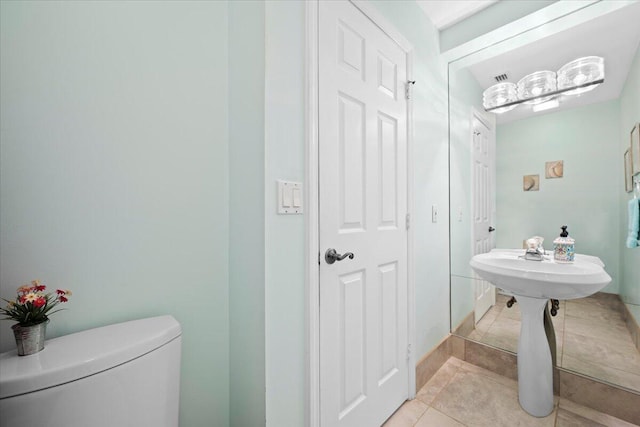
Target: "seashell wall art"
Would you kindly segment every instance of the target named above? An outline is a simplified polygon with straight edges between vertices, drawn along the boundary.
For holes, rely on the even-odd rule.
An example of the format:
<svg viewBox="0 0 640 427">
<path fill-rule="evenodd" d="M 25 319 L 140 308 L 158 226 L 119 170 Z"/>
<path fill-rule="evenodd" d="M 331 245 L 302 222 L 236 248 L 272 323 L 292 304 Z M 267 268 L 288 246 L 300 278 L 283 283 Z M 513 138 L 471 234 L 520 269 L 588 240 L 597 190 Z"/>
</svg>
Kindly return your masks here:
<svg viewBox="0 0 640 427">
<path fill-rule="evenodd" d="M 551 161 L 545 163 L 545 178 L 549 179 L 550 178 L 563 178 L 563 160 L 558 161 Z"/>
<path fill-rule="evenodd" d="M 539 175 L 527 175 L 523 177 L 523 190 L 526 191 L 539 191 Z"/>
</svg>

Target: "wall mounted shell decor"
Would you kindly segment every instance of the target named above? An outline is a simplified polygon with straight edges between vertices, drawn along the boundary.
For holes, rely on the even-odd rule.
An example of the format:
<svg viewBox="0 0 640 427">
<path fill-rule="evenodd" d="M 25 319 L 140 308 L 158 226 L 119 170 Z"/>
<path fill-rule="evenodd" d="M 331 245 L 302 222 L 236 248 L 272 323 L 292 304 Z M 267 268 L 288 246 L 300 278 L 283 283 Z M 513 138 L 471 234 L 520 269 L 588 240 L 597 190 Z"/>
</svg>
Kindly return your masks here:
<svg viewBox="0 0 640 427">
<path fill-rule="evenodd" d="M 527 175 L 523 177 L 523 191 L 539 191 L 539 175 Z"/>
<path fill-rule="evenodd" d="M 549 179 L 552 178 L 563 178 L 563 160 L 558 161 L 551 161 L 545 163 L 545 178 Z"/>
</svg>

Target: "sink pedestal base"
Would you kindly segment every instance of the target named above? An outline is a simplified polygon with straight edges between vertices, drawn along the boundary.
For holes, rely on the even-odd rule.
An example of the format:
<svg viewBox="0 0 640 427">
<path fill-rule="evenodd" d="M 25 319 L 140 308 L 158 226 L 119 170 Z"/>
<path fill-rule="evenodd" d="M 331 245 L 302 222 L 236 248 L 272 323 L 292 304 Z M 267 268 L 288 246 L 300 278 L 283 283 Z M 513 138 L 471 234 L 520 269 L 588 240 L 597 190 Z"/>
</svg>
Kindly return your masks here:
<svg viewBox="0 0 640 427">
<path fill-rule="evenodd" d="M 518 371 L 519 402 L 523 409 L 530 414 L 537 417 L 545 417 L 553 411 L 554 404 L 553 389 L 553 370 L 551 353 L 544 327 L 543 319 L 547 303 L 546 299 L 533 298 L 517 295 L 516 297 L 521 309 L 521 330 L 518 345 L 517 363 Z"/>
</svg>

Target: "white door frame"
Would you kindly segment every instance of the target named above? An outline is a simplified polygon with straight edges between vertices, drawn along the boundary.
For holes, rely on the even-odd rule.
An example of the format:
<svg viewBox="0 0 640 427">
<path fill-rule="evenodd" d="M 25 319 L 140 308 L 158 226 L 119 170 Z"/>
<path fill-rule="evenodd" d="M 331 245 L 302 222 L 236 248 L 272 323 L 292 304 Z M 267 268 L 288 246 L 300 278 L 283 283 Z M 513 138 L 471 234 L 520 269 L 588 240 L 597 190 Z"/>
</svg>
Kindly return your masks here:
<svg viewBox="0 0 640 427">
<path fill-rule="evenodd" d="M 318 74 L 319 56 L 318 0 L 306 0 L 305 5 L 306 35 L 305 64 L 305 130 L 306 134 L 305 153 L 305 187 L 307 208 L 305 218 L 305 233 L 306 237 L 305 250 L 306 327 L 307 333 L 305 345 L 305 389 L 306 395 L 305 424 L 310 427 L 320 427 L 320 380 L 319 357 L 320 340 L 319 331 L 320 320 L 319 295 L 320 263 L 318 202 L 319 192 L 319 168 L 318 121 L 319 107 L 318 88 L 319 78 Z M 408 398 L 415 398 L 415 317 L 415 289 L 413 252 L 413 225 L 408 230 L 407 290 L 408 344 L 410 350 L 408 364 L 409 385 Z M 348 0 L 394 41 L 407 54 L 407 80 L 413 80 L 413 46 L 372 6 L 363 0 Z M 409 98 L 407 106 L 407 211 L 410 216 L 413 211 L 413 101 Z"/>
</svg>

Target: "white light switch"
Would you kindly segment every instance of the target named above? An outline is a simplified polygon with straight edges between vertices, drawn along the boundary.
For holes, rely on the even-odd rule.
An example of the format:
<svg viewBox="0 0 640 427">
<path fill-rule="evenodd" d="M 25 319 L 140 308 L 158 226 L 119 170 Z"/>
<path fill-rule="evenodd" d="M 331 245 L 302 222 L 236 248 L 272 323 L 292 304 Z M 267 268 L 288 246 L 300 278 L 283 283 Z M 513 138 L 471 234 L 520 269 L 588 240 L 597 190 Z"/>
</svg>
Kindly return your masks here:
<svg viewBox="0 0 640 427">
<path fill-rule="evenodd" d="M 278 180 L 278 196 L 277 200 L 278 206 L 278 214 L 303 214 L 303 202 L 302 185 L 301 183 Z"/>
<path fill-rule="evenodd" d="M 301 192 L 302 191 L 298 188 L 294 187 L 292 190 L 293 203 L 292 204 L 294 208 L 298 208 L 302 207 Z"/>
<path fill-rule="evenodd" d="M 290 189 L 285 186 L 285 190 L 281 192 L 282 200 L 281 199 L 282 207 L 285 208 L 290 208 L 292 205 L 292 193 L 291 189 Z"/>
</svg>

